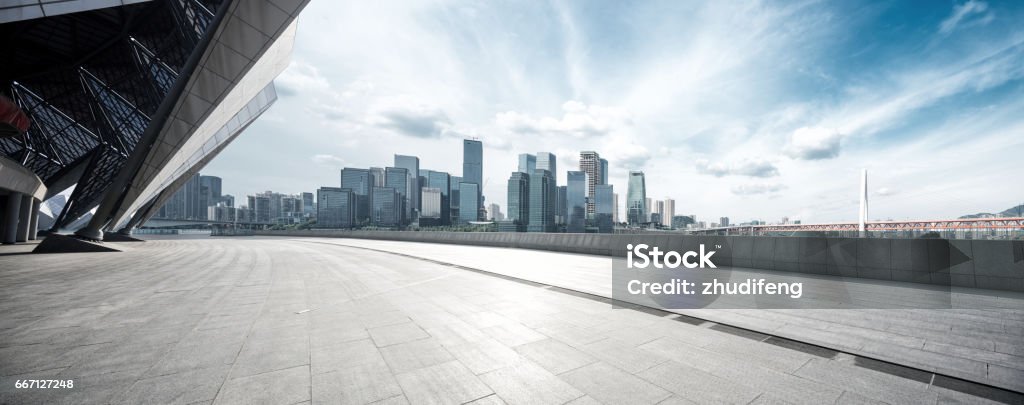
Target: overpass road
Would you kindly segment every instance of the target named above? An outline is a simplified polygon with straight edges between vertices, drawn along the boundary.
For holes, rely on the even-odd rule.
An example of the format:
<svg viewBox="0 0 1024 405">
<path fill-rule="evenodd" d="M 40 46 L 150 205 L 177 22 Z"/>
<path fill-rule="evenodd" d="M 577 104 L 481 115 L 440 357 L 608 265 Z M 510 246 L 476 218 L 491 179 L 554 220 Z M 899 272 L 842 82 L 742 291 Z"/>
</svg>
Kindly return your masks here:
<svg viewBox="0 0 1024 405">
<path fill-rule="evenodd" d="M 994 310 L 697 310 L 672 313 L 641 308 L 614 309 L 607 299 L 608 258 L 510 249 L 323 238 L 157 238 L 144 243 L 110 243 L 122 253 L 28 254 L 24 244 L 0 249 L 0 390 L 0 403 L 448 403 L 654 404 L 691 403 L 1020 403 L 1024 318 L 1019 296 L 1009 294 L 987 298 Z M 15 382 L 28 379 L 75 380 L 73 389 L 16 389 Z M 844 344 L 824 347 L 817 342 L 839 336 Z"/>
</svg>

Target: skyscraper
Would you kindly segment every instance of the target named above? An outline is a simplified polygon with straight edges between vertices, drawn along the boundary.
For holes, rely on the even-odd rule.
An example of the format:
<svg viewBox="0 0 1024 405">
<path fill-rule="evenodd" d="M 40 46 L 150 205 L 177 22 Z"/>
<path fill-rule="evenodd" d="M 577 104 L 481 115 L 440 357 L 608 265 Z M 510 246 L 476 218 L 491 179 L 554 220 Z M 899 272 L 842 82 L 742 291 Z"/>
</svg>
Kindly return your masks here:
<svg viewBox="0 0 1024 405">
<path fill-rule="evenodd" d="M 401 221 L 402 211 L 401 202 L 403 197 L 392 187 L 372 187 L 372 223 L 378 226 L 390 227 L 400 225 Z"/>
<path fill-rule="evenodd" d="M 651 216 L 655 213 L 654 211 L 656 207 L 652 198 L 648 197 L 645 200 L 645 212 L 646 216 L 644 222 L 651 222 Z"/>
<path fill-rule="evenodd" d="M 613 196 L 613 222 L 616 223 L 622 222 L 620 221 L 619 212 L 619 197 L 617 193 L 614 193 Z"/>
<path fill-rule="evenodd" d="M 645 177 L 643 171 L 629 171 L 627 195 L 627 222 L 631 225 L 638 225 L 647 221 L 647 202 L 645 181 Z"/>
<path fill-rule="evenodd" d="M 307 215 L 311 215 L 315 213 L 314 204 L 314 197 L 313 193 L 309 192 L 301 192 L 302 200 L 302 205 L 303 213 Z"/>
<path fill-rule="evenodd" d="M 460 186 L 462 182 L 462 177 L 458 176 L 450 176 L 451 194 L 450 202 L 451 204 L 450 211 L 450 216 L 452 224 L 462 217 L 459 206 L 461 201 L 461 193 Z"/>
<path fill-rule="evenodd" d="M 420 172 L 419 167 L 419 158 L 415 156 L 401 155 L 396 154 L 394 157 L 394 167 L 406 169 L 410 178 L 408 182 L 408 187 L 406 194 L 410 204 L 407 210 L 411 214 L 417 213 L 421 210 L 421 205 L 419 201 L 421 187 L 419 183 Z M 413 219 L 415 215 L 408 215 L 408 219 Z"/>
<path fill-rule="evenodd" d="M 608 159 L 600 159 L 601 174 L 601 178 L 599 184 L 609 184 L 608 181 L 609 174 Z"/>
<path fill-rule="evenodd" d="M 392 167 L 385 167 L 385 187 L 394 189 L 399 195 L 399 209 L 402 214 L 399 220 L 400 223 L 407 223 L 411 218 L 411 197 L 409 193 L 410 188 L 409 184 L 412 179 L 409 175 L 408 170 L 404 168 Z"/>
<path fill-rule="evenodd" d="M 566 224 L 568 214 L 567 193 L 567 186 L 556 186 L 555 209 L 555 226 L 561 226 Z"/>
<path fill-rule="evenodd" d="M 369 170 L 373 180 L 373 184 L 370 185 L 370 187 L 385 187 L 385 169 L 381 167 L 371 167 Z"/>
<path fill-rule="evenodd" d="M 528 154 L 524 153 L 519 155 L 518 171 L 527 174 L 531 174 L 536 170 L 537 166 L 537 159 L 536 155 Z"/>
<path fill-rule="evenodd" d="M 429 225 L 451 225 L 451 186 L 451 177 L 448 173 L 439 171 L 425 170 L 426 186 L 432 188 L 437 188 L 440 192 L 440 215 L 435 223 Z M 420 226 L 424 226 L 424 222 L 421 222 Z"/>
<path fill-rule="evenodd" d="M 538 168 L 530 178 L 529 211 L 530 218 L 527 228 L 529 232 L 554 232 L 554 212 L 555 194 L 556 186 L 552 175 L 550 171 Z"/>
<path fill-rule="evenodd" d="M 723 227 L 728 227 L 730 226 L 730 222 L 729 217 L 720 217 L 720 226 Z"/>
<path fill-rule="evenodd" d="M 479 220 L 481 199 L 480 196 L 480 186 L 476 183 L 464 181 L 460 183 L 460 193 L 459 216 L 460 222 L 465 223 Z"/>
<path fill-rule="evenodd" d="M 319 203 L 317 214 L 317 222 L 316 226 L 319 228 L 347 228 L 352 226 L 353 211 L 355 199 L 355 195 L 350 189 L 346 189 L 333 187 L 322 187 L 318 189 L 317 196 Z"/>
<path fill-rule="evenodd" d="M 507 202 L 508 220 L 516 224 L 516 229 L 521 232 L 526 230 L 526 226 L 529 222 L 529 207 L 530 201 L 529 197 L 530 189 L 530 176 L 525 173 L 516 171 L 512 173 L 508 181 L 507 192 Z"/>
<path fill-rule="evenodd" d="M 356 197 L 354 213 L 354 224 L 359 225 L 371 222 L 372 218 L 371 189 L 376 186 L 377 181 L 375 176 L 369 169 L 351 168 L 346 167 L 341 170 L 341 188 L 350 189 Z M 381 184 L 383 184 L 383 175 L 381 178 Z"/>
<path fill-rule="evenodd" d="M 567 226 L 566 231 L 570 233 L 582 233 L 586 231 L 587 206 L 588 206 L 586 193 L 588 180 L 588 174 L 582 171 L 567 171 L 567 184 L 566 199 L 568 212 L 567 215 Z"/>
<path fill-rule="evenodd" d="M 423 221 L 430 220 L 435 220 L 439 221 L 441 216 L 442 207 L 441 188 L 425 187 L 421 189 L 421 210 L 418 218 L 423 226 Z"/>
<path fill-rule="evenodd" d="M 557 159 L 554 154 L 546 152 L 538 152 L 536 155 L 536 170 L 545 170 L 549 172 L 553 180 L 553 185 L 557 187 Z"/>
<path fill-rule="evenodd" d="M 493 203 L 488 205 L 488 214 L 489 220 L 496 221 L 504 221 L 504 216 L 501 211 L 499 204 Z"/>
<path fill-rule="evenodd" d="M 594 216 L 596 225 L 601 233 L 609 233 L 613 232 L 614 226 L 614 214 L 616 206 L 615 202 L 616 196 L 612 185 L 604 184 L 596 185 L 595 196 L 595 214 Z"/>
<path fill-rule="evenodd" d="M 586 206 L 586 215 L 592 217 L 594 213 L 594 198 L 595 186 L 599 184 L 604 184 L 602 181 L 605 177 L 602 170 L 603 165 L 608 161 L 601 159 L 598 153 L 593 151 L 584 151 L 580 153 L 579 170 L 587 174 L 586 194 L 587 199 Z"/>
<path fill-rule="evenodd" d="M 460 218 L 469 218 L 471 214 L 476 216 L 474 220 L 478 220 L 482 219 L 483 207 L 483 198 L 482 193 L 483 181 L 482 168 L 483 164 L 482 159 L 482 142 L 475 140 L 469 140 L 467 139 L 463 141 L 463 174 L 462 183 L 469 183 L 476 184 L 476 193 L 478 200 L 474 206 L 476 210 L 475 214 L 466 212 L 466 207 L 462 206 L 461 202 L 466 200 L 463 197 L 460 203 Z"/>
<path fill-rule="evenodd" d="M 662 215 L 662 220 L 661 224 L 666 227 L 672 227 L 672 221 L 675 215 L 675 200 L 670 198 L 666 197 L 663 202 Z"/>
</svg>

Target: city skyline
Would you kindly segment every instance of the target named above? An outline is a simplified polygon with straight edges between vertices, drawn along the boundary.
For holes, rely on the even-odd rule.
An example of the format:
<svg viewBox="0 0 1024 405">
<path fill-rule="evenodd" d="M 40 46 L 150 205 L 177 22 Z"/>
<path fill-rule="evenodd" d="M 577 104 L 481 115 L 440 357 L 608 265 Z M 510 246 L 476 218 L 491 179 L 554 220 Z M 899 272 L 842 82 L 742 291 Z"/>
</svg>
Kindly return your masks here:
<svg viewBox="0 0 1024 405">
<path fill-rule="evenodd" d="M 578 151 L 597 150 L 610 161 L 609 183 L 624 193 L 628 170 L 645 171 L 650 195 L 676 197 L 679 211 L 705 218 L 789 218 L 812 222 L 856 221 L 858 172 L 864 167 L 873 173 L 871 219 L 949 218 L 974 212 L 1000 210 L 1020 203 L 1019 190 L 994 185 L 1012 182 L 1024 166 L 1014 153 L 1022 147 L 1024 31 L 1012 22 L 1021 20 L 1022 8 L 1010 2 L 959 2 L 923 4 L 764 4 L 758 7 L 724 4 L 648 4 L 590 9 L 559 3 L 531 8 L 516 5 L 479 9 L 460 3 L 421 3 L 407 6 L 314 2 L 300 20 L 293 64 L 278 81 L 280 102 L 207 168 L 241 190 L 252 185 L 292 192 L 329 183 L 331 168 L 380 166 L 396 153 L 420 156 L 424 167 L 459 174 L 462 156 L 448 143 L 475 136 L 485 143 L 484 196 L 504 206 L 502 187 L 520 152 L 551 151 L 562 168 L 577 168 Z M 670 15 L 699 15 L 695 24 L 681 24 Z M 335 41 L 358 33 L 363 41 Z M 566 184 L 564 170 L 558 170 L 556 184 Z M 391 23 L 368 26 L 366 19 Z M 515 24 L 501 16 L 520 15 Z M 901 18 L 914 9 L 913 21 Z"/>
</svg>

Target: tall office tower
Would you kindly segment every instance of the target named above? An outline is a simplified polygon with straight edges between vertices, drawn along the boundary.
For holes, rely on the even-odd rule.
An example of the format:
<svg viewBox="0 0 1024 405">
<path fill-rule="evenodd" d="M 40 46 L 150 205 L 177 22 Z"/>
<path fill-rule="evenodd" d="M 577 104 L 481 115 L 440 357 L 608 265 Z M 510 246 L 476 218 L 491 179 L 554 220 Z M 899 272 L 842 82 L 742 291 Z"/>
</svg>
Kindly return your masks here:
<svg viewBox="0 0 1024 405">
<path fill-rule="evenodd" d="M 550 171 L 538 168 L 530 178 L 529 209 L 529 214 L 530 218 L 527 227 L 528 232 L 554 232 L 555 227 L 554 222 L 554 208 L 556 187 L 552 173 Z"/>
<path fill-rule="evenodd" d="M 317 211 L 314 210 L 314 194 L 310 192 L 301 192 L 302 201 L 302 205 L 303 213 L 308 216 L 313 214 Z"/>
<path fill-rule="evenodd" d="M 197 173 L 189 179 L 183 187 L 184 193 L 184 201 L 185 205 L 184 209 L 185 213 L 185 219 L 190 219 L 194 220 L 199 219 L 204 219 L 206 210 L 204 206 L 200 210 L 201 201 L 200 196 L 201 192 L 200 175 Z"/>
<path fill-rule="evenodd" d="M 566 225 L 568 213 L 567 194 L 567 186 L 556 186 L 555 215 L 555 222 L 556 226 Z"/>
<path fill-rule="evenodd" d="M 470 214 L 475 215 L 474 221 L 482 219 L 483 198 L 482 194 L 483 180 L 482 168 L 483 164 L 482 149 L 482 144 L 480 141 L 467 139 L 463 141 L 463 172 L 461 182 L 466 183 L 477 184 L 477 196 L 479 200 L 474 206 L 478 211 L 474 213 L 466 212 L 466 208 L 461 206 L 461 201 L 465 201 L 465 199 L 460 200 L 460 218 L 470 218 Z"/>
<path fill-rule="evenodd" d="M 462 177 L 456 176 L 451 176 L 452 193 L 451 202 L 452 206 L 449 212 L 452 224 L 460 218 L 462 218 L 458 215 L 462 213 L 459 212 L 459 203 L 462 202 L 462 193 L 459 189 L 459 185 L 462 184 Z"/>
<path fill-rule="evenodd" d="M 579 170 L 586 173 L 587 177 L 586 192 L 587 201 L 586 202 L 586 215 L 591 218 L 594 213 L 594 196 L 595 186 L 599 184 L 605 184 L 601 182 L 605 177 L 602 171 L 602 160 L 598 153 L 593 151 L 584 151 L 580 153 Z"/>
<path fill-rule="evenodd" d="M 664 209 L 664 201 L 660 200 L 654 201 L 648 198 L 648 201 L 651 201 L 651 222 L 659 225 L 663 223 Z"/>
<path fill-rule="evenodd" d="M 521 232 L 526 230 L 526 226 L 529 222 L 530 201 L 529 197 L 530 189 L 530 176 L 526 173 L 517 171 L 512 173 L 508 181 L 507 192 L 507 202 L 508 220 L 514 223 L 517 231 Z"/>
<path fill-rule="evenodd" d="M 653 214 L 654 207 L 653 200 L 653 199 L 649 197 L 645 198 L 645 208 L 646 220 L 643 222 L 650 222 L 651 218 L 651 214 Z"/>
<path fill-rule="evenodd" d="M 613 222 L 615 223 L 619 223 L 620 221 L 619 210 L 619 197 L 617 193 L 616 193 L 614 194 L 613 195 Z"/>
<path fill-rule="evenodd" d="M 349 189 L 333 187 L 320 187 L 317 193 L 318 206 L 316 227 L 321 228 L 348 228 L 352 226 L 355 197 L 354 193 Z"/>
<path fill-rule="evenodd" d="M 400 226 L 403 212 L 402 203 L 403 198 L 395 188 L 389 187 L 373 187 L 371 199 L 372 203 L 372 224 L 379 226 L 387 227 Z"/>
<path fill-rule="evenodd" d="M 394 157 L 394 167 L 403 168 L 407 169 L 410 179 L 408 183 L 408 189 L 406 192 L 410 204 L 409 211 L 414 214 L 419 213 L 421 206 L 419 199 L 421 186 L 419 182 L 420 173 L 419 166 L 419 158 L 415 156 L 400 155 L 396 154 Z M 414 219 L 415 215 L 409 217 L 409 219 Z"/>
<path fill-rule="evenodd" d="M 420 226 L 426 226 L 437 225 L 441 218 L 442 210 L 442 194 L 440 188 L 426 187 L 421 189 L 421 210 L 419 216 Z"/>
<path fill-rule="evenodd" d="M 341 188 L 351 189 L 356 199 L 353 224 L 357 226 L 371 222 L 372 216 L 371 193 L 372 187 L 383 187 L 382 181 L 381 186 L 376 186 L 376 177 L 369 169 L 349 168 L 346 167 L 341 170 Z M 380 178 L 383 180 L 383 171 Z"/>
<path fill-rule="evenodd" d="M 588 204 L 587 195 L 588 174 L 582 171 L 567 171 L 567 189 L 566 194 L 567 210 L 567 224 L 566 231 L 570 233 L 584 233 L 586 230 L 587 208 Z"/>
<path fill-rule="evenodd" d="M 250 222 L 261 223 L 270 223 L 272 220 L 270 212 L 270 198 L 264 195 L 257 195 L 253 196 L 248 196 L 248 205 L 250 212 Z"/>
<path fill-rule="evenodd" d="M 604 184 L 596 185 L 595 196 L 595 214 L 594 216 L 596 225 L 601 233 L 612 233 L 614 228 L 614 214 L 616 205 L 615 202 L 616 196 L 612 185 Z"/>
<path fill-rule="evenodd" d="M 505 219 L 503 214 L 500 209 L 499 205 L 495 203 L 491 203 L 493 204 L 489 204 L 488 209 L 489 220 L 496 221 L 502 221 Z"/>
<path fill-rule="evenodd" d="M 411 217 L 412 210 L 411 207 L 411 199 L 408 193 L 410 188 L 409 184 L 411 180 L 407 169 L 394 167 L 385 167 L 385 187 L 394 189 L 400 196 L 399 204 L 402 215 L 399 219 L 400 223 L 406 223 Z"/>
<path fill-rule="evenodd" d="M 530 174 L 536 170 L 537 166 L 537 159 L 536 155 L 524 153 L 519 155 L 518 171 L 523 173 Z"/>
<path fill-rule="evenodd" d="M 729 217 L 720 217 L 720 226 L 725 227 L 731 226 L 730 225 Z"/>
<path fill-rule="evenodd" d="M 536 166 L 535 170 L 545 170 L 549 171 L 554 183 L 552 184 L 557 187 L 557 159 L 554 154 L 546 152 L 538 152 L 536 155 Z"/>
<path fill-rule="evenodd" d="M 235 207 L 235 199 L 233 195 L 226 194 L 221 196 L 221 202 L 224 206 L 231 207 Z"/>
<path fill-rule="evenodd" d="M 675 200 L 670 198 L 666 198 L 663 202 L 662 213 L 662 225 L 670 228 L 672 225 L 672 220 L 675 215 Z"/>
<path fill-rule="evenodd" d="M 204 207 L 216 206 L 217 204 L 221 202 L 222 192 L 222 181 L 221 177 L 201 175 L 200 177 L 201 199 L 200 205 Z"/>
<path fill-rule="evenodd" d="M 643 171 L 630 171 L 629 173 L 626 205 L 627 215 L 627 222 L 631 225 L 638 225 L 647 221 L 648 214 L 646 209 L 647 199 L 646 194 L 645 177 Z"/>
<path fill-rule="evenodd" d="M 369 187 L 385 187 L 385 169 L 381 167 L 370 167 L 369 171 L 372 177 L 372 183 Z"/>
<path fill-rule="evenodd" d="M 464 181 L 459 184 L 460 197 L 459 208 L 459 222 L 466 223 L 479 220 L 480 205 L 481 201 L 480 194 L 480 188 L 478 184 Z"/>
<path fill-rule="evenodd" d="M 608 181 L 609 174 L 608 159 L 600 159 L 601 175 L 600 184 L 609 184 Z"/>
<path fill-rule="evenodd" d="M 440 190 L 441 206 L 441 212 L 438 220 L 436 224 L 438 226 L 451 224 L 451 197 L 452 199 L 451 190 L 452 190 L 451 177 L 448 173 L 444 172 L 428 170 L 424 172 L 426 176 L 426 186 Z"/>
</svg>

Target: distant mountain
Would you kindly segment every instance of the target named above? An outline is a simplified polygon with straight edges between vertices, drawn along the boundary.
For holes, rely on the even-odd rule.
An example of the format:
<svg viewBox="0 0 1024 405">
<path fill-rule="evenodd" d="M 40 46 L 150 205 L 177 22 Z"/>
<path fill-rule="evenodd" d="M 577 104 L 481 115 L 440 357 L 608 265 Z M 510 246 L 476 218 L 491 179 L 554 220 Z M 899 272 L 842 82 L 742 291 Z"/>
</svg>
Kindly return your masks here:
<svg viewBox="0 0 1024 405">
<path fill-rule="evenodd" d="M 961 216 L 960 219 L 985 218 L 1008 217 L 1020 217 L 1024 216 L 1024 204 L 1022 204 L 1017 206 L 1010 208 L 998 213 L 980 213 Z"/>
</svg>

